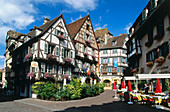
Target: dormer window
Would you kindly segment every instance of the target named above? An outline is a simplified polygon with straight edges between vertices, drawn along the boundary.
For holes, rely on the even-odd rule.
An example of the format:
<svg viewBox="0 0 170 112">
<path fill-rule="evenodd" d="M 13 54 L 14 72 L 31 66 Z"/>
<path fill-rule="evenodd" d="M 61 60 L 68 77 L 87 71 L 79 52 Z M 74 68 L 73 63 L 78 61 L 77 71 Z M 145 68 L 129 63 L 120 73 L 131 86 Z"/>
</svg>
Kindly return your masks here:
<svg viewBox="0 0 170 112">
<path fill-rule="evenodd" d="M 116 41 L 112 41 L 112 46 L 115 46 L 116 45 Z"/>
<path fill-rule="evenodd" d="M 151 10 L 154 10 L 157 6 L 157 1 L 159 0 L 151 0 Z"/>
<path fill-rule="evenodd" d="M 148 9 L 146 9 L 142 11 L 142 21 L 146 20 L 147 18 Z"/>
</svg>

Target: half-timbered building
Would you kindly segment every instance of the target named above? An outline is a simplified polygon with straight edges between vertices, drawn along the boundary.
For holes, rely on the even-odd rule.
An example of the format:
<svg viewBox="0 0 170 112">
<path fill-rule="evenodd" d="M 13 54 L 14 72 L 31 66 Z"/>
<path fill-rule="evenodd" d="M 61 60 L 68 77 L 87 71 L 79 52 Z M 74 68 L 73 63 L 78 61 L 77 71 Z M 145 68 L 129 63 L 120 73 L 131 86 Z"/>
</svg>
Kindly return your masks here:
<svg viewBox="0 0 170 112">
<path fill-rule="evenodd" d="M 75 59 L 76 57 L 75 63 L 75 67 L 73 75 L 75 77 L 82 77 L 82 83 L 84 82 L 88 82 L 92 83 L 92 79 L 96 80 L 96 65 L 98 62 L 98 47 L 94 32 L 91 20 L 89 15 L 86 16 L 74 22 L 67 25 L 68 29 L 70 33 L 70 35 L 74 43 L 74 45 L 76 50 Z"/>
<path fill-rule="evenodd" d="M 66 77 L 71 80 L 72 70 L 74 68 L 75 60 L 75 49 L 73 44 L 63 16 L 62 13 L 59 16 L 52 20 L 51 21 L 47 18 L 44 19 L 44 24 L 39 27 L 34 26 L 30 31 L 30 32 L 26 34 L 19 37 L 24 42 L 18 42 L 17 47 L 13 47 L 13 49 L 11 53 L 12 57 L 12 68 L 15 74 L 15 93 L 20 95 L 21 96 L 31 96 L 31 86 L 30 81 L 27 77 L 35 77 L 35 80 L 38 79 L 44 78 L 49 79 L 54 81 L 54 79 L 60 81 L 65 77 Z"/>
</svg>

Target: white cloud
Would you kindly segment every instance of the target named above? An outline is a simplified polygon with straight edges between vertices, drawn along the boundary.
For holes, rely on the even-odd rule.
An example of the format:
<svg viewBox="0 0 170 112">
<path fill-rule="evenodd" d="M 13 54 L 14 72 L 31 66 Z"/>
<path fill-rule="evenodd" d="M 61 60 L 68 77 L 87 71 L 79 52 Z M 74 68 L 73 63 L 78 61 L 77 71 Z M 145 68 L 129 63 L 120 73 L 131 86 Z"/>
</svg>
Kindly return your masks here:
<svg viewBox="0 0 170 112">
<path fill-rule="evenodd" d="M 101 15 L 100 17 L 99 15 L 99 21 L 103 20 L 102 19 Z"/>
<path fill-rule="evenodd" d="M 132 25 L 132 23 L 130 23 L 127 25 L 126 26 L 124 29 L 128 34 L 129 32 L 129 30 Z"/>
<path fill-rule="evenodd" d="M 71 22 L 73 22 L 81 18 L 82 18 L 81 14 L 78 18 L 74 19 L 71 17 Z"/>
<path fill-rule="evenodd" d="M 41 2 L 39 3 L 49 4 L 49 3 L 53 5 L 57 4 L 55 3 L 60 3 L 66 5 L 68 5 L 66 6 L 74 9 L 78 11 L 87 12 L 89 10 L 93 10 L 97 7 L 98 1 L 99 0 L 35 0 L 35 2 Z"/>
<path fill-rule="evenodd" d="M 108 24 L 104 24 L 102 27 L 100 24 L 101 23 L 97 23 L 96 25 L 95 23 L 95 29 L 93 30 L 97 30 L 100 29 L 107 28 Z"/>
<path fill-rule="evenodd" d="M 0 43 L 4 45 L 5 45 L 5 41 L 7 32 L 9 30 L 13 30 L 20 29 L 18 30 L 24 29 L 30 24 L 35 21 L 33 14 L 37 13 L 36 12 L 36 8 L 34 8 L 32 2 L 31 4 L 30 0 L 0 0 L 1 7 L 0 14 L 0 35 L 1 33 L 0 38 Z"/>
<path fill-rule="evenodd" d="M 4 68 L 4 65 L 0 65 L 0 69 Z"/>
<path fill-rule="evenodd" d="M 0 59 L 4 59 L 6 58 L 2 55 L 0 55 Z"/>
</svg>

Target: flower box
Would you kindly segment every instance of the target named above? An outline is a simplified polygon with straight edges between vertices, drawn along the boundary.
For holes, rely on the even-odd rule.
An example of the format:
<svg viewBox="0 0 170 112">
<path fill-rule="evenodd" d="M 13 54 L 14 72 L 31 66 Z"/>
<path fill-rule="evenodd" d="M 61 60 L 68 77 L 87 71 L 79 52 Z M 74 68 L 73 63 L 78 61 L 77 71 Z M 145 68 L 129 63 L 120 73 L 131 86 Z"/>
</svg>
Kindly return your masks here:
<svg viewBox="0 0 170 112">
<path fill-rule="evenodd" d="M 161 40 L 163 37 L 163 33 L 161 36 L 160 34 L 156 34 L 154 37 L 154 40 Z"/>
<path fill-rule="evenodd" d="M 33 57 L 34 56 L 30 53 L 29 53 L 25 55 L 25 59 L 30 59 L 30 61 Z"/>
<path fill-rule="evenodd" d="M 70 63 L 72 62 L 72 59 L 70 58 L 63 58 L 63 61 Z"/>
<path fill-rule="evenodd" d="M 49 78 L 54 78 L 53 74 L 54 75 L 53 73 L 46 73 L 45 72 L 44 77 Z"/>
<path fill-rule="evenodd" d="M 89 54 L 86 52 L 83 53 L 84 56 L 88 56 Z"/>
<path fill-rule="evenodd" d="M 130 72 L 135 73 L 139 70 L 136 68 L 135 68 Z"/>
<path fill-rule="evenodd" d="M 169 31 L 170 31 L 170 24 L 167 28 L 166 26 L 166 30 Z"/>
<path fill-rule="evenodd" d="M 36 75 L 37 74 L 33 72 L 29 72 L 27 75 L 27 77 L 35 77 Z"/>
<path fill-rule="evenodd" d="M 153 41 L 149 41 L 145 43 L 145 45 L 146 47 L 150 47 L 152 45 Z"/>
<path fill-rule="evenodd" d="M 159 57 L 159 58 L 154 61 L 157 63 L 163 63 L 165 60 L 166 59 L 162 56 Z"/>
<path fill-rule="evenodd" d="M 51 60 L 57 60 L 57 56 L 54 56 L 50 54 L 48 54 L 47 58 Z"/>
<path fill-rule="evenodd" d="M 170 54 L 169 55 L 168 53 L 167 58 L 170 59 Z"/>
<path fill-rule="evenodd" d="M 152 67 L 153 66 L 153 62 L 147 62 L 146 65 L 148 67 Z"/>
<path fill-rule="evenodd" d="M 103 65 L 108 65 L 108 63 L 103 63 Z"/>
<path fill-rule="evenodd" d="M 93 43 L 89 40 L 86 40 L 86 41 L 88 44 Z"/>
<path fill-rule="evenodd" d="M 67 74 L 63 74 L 61 77 L 62 81 L 64 79 L 69 79 L 69 76 Z"/>
<path fill-rule="evenodd" d="M 97 56 L 93 55 L 92 58 L 97 58 Z"/>
<path fill-rule="evenodd" d="M 113 74 L 117 74 L 117 71 L 112 71 Z"/>
</svg>

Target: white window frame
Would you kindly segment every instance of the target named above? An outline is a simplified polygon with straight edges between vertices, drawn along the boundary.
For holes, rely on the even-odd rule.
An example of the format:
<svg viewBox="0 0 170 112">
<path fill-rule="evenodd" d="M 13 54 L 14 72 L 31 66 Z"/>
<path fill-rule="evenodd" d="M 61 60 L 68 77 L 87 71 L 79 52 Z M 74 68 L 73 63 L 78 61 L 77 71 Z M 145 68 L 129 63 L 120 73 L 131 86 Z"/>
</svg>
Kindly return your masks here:
<svg viewBox="0 0 170 112">
<path fill-rule="evenodd" d="M 64 55 L 65 49 L 63 48 L 62 47 L 62 52 L 61 56 L 63 59 Z"/>
<path fill-rule="evenodd" d="M 57 71 L 57 65 L 53 65 L 53 73 L 55 73 L 56 75 Z"/>
</svg>

